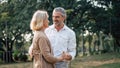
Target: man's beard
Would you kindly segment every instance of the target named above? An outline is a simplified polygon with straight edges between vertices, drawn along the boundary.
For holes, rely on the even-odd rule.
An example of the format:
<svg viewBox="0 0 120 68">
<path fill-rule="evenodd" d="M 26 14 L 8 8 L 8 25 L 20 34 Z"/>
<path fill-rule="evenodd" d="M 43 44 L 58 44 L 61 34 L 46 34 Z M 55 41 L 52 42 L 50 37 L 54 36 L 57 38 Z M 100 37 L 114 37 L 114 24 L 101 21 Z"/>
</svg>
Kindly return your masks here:
<svg viewBox="0 0 120 68">
<path fill-rule="evenodd" d="M 57 21 L 58 22 L 54 22 L 55 26 L 61 26 L 61 23 Z"/>
</svg>

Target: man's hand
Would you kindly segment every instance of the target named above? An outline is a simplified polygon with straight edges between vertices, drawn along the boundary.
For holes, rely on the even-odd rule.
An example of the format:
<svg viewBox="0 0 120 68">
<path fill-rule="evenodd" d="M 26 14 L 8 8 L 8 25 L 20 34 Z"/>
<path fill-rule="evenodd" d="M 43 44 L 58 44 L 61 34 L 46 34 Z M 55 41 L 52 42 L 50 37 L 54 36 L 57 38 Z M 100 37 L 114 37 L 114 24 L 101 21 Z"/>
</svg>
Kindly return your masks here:
<svg viewBox="0 0 120 68">
<path fill-rule="evenodd" d="M 65 61 L 70 61 L 72 58 L 72 56 L 67 52 L 63 52 L 63 56 Z"/>
</svg>

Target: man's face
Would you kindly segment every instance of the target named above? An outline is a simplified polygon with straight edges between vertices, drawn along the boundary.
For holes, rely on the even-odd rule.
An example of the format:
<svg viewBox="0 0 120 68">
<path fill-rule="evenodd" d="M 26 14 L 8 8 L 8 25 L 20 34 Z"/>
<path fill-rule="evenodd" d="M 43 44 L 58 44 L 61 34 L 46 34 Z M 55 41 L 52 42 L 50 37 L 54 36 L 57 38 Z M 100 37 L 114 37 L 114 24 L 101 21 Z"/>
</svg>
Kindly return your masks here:
<svg viewBox="0 0 120 68">
<path fill-rule="evenodd" d="M 61 23 L 62 25 L 65 19 L 64 15 L 63 17 L 62 14 L 59 12 L 53 12 L 52 19 L 53 19 L 53 23 L 57 26 L 61 25 Z"/>
</svg>

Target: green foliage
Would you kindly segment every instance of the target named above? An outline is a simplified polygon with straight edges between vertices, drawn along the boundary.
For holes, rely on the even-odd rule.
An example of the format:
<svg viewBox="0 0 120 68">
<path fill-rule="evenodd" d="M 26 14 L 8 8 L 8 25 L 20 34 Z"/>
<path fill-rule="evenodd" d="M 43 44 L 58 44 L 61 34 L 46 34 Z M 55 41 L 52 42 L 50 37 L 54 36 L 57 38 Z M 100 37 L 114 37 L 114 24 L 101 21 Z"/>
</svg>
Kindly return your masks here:
<svg viewBox="0 0 120 68">
<path fill-rule="evenodd" d="M 0 27 L 1 25 L 0 32 L 1 30 L 0 37 L 1 45 L 0 47 L 4 49 L 2 50 L 11 51 L 12 51 L 13 47 L 13 45 L 16 45 L 17 48 L 21 48 L 23 46 L 26 41 L 24 38 L 25 35 L 31 33 L 32 33 L 29 27 L 29 24 L 33 14 L 36 10 L 41 9 L 46 9 L 49 7 L 45 7 L 47 6 L 42 4 L 47 4 L 47 1 L 39 2 L 39 3 L 35 0 L 31 0 L 27 1 L 23 0 L 8 0 L 8 2 L 3 2 L 5 3 L 0 4 Z"/>
<path fill-rule="evenodd" d="M 14 61 L 27 61 L 28 59 L 27 55 L 24 54 L 26 53 L 16 50 L 12 53 Z"/>
<path fill-rule="evenodd" d="M 17 61 L 19 60 L 20 51 L 17 50 L 12 53 L 13 57 L 14 60 Z"/>
<path fill-rule="evenodd" d="M 28 59 L 27 55 L 23 54 L 20 56 L 20 60 L 23 61 L 27 61 Z"/>
<path fill-rule="evenodd" d="M 100 46 L 101 48 L 103 46 L 107 47 L 102 49 L 109 50 L 109 46 L 106 46 L 107 45 L 110 43 L 102 43 L 105 42 L 101 35 L 99 35 L 101 31 L 102 32 L 107 35 L 110 34 L 111 34 L 114 39 L 113 45 L 110 46 L 115 48 L 114 49 L 115 51 L 119 50 L 120 42 L 119 44 L 120 38 L 120 27 L 119 29 L 120 21 L 120 14 L 119 10 L 120 6 L 119 0 L 12 0 L 8 0 L 8 2 L 1 3 L 0 6 L 0 43 L 0 50 L 5 51 L 12 51 L 15 46 L 18 49 L 22 48 L 23 45 L 25 45 L 26 41 L 23 37 L 27 34 L 33 33 L 32 32 L 29 27 L 29 24 L 31 20 L 32 16 L 35 11 L 39 9 L 42 10 L 47 10 L 49 14 L 50 18 L 50 25 L 52 22 L 52 10 L 56 7 L 63 7 L 66 9 L 67 15 L 67 19 L 65 22 L 68 26 L 76 32 L 77 44 L 77 50 L 79 51 L 83 51 L 83 53 L 85 49 L 84 48 L 86 46 L 86 48 L 91 52 L 94 47 L 94 41 L 98 40 L 100 42 Z M 87 30 L 89 33 L 89 35 L 84 36 L 84 35 L 86 32 Z M 93 38 L 94 34 L 96 34 L 98 38 L 96 39 Z M 80 45 L 83 47 L 83 49 L 79 46 Z M 95 1 L 96 1 L 96 4 L 98 5 L 95 5 Z M 88 45 L 87 47 L 86 44 Z"/>
</svg>

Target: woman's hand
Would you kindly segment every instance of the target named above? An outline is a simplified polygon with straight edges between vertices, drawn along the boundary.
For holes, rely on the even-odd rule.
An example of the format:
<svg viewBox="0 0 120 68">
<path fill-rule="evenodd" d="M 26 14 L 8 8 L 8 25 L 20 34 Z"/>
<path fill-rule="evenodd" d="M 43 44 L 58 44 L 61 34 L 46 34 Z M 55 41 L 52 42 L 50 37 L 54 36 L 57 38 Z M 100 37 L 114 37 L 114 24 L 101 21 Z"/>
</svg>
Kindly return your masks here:
<svg viewBox="0 0 120 68">
<path fill-rule="evenodd" d="M 33 56 L 32 52 L 33 46 L 32 44 L 29 48 L 28 53 L 30 56 L 31 59 Z"/>
</svg>

